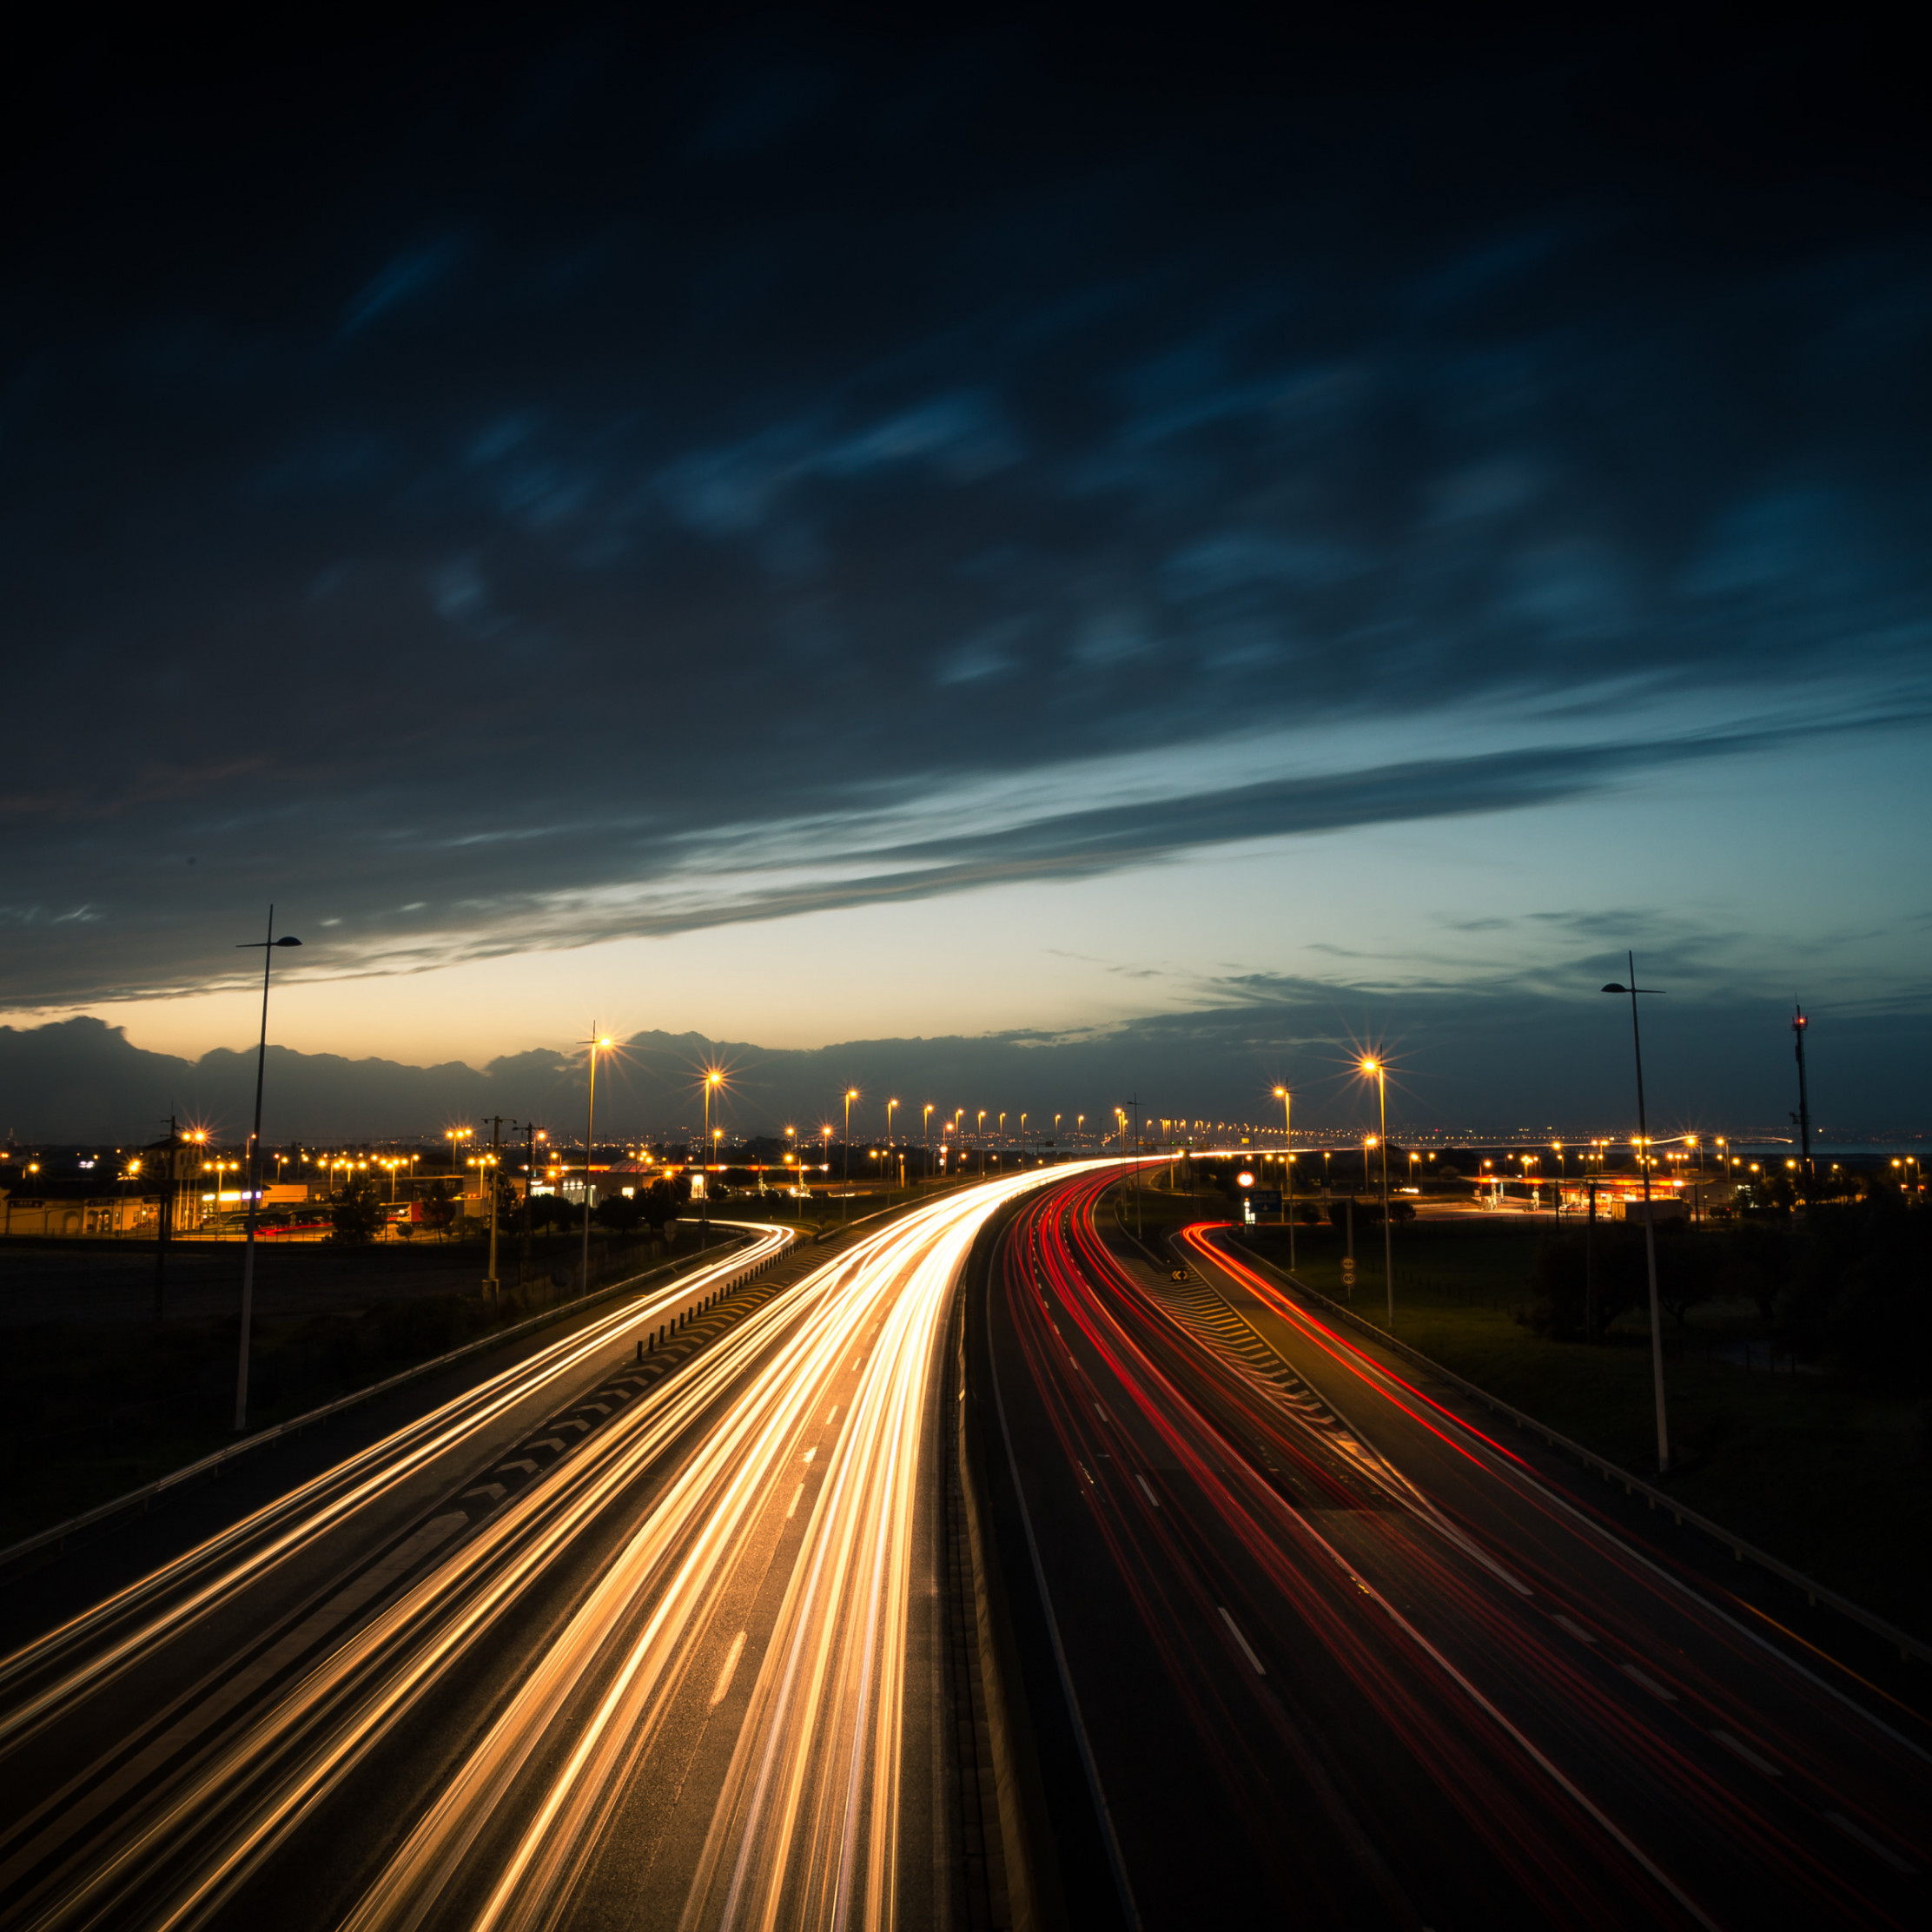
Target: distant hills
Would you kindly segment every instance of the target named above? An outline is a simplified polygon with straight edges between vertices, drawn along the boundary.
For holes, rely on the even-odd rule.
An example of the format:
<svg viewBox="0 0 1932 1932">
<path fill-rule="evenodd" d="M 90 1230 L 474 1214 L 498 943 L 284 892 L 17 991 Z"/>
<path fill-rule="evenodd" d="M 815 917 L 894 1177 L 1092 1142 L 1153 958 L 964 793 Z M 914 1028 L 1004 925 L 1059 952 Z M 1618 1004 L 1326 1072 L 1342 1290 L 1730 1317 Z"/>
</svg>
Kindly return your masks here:
<svg viewBox="0 0 1932 1932">
<path fill-rule="evenodd" d="M 1029 1133 L 1085 1111 L 1090 1130 L 1138 1093 L 1144 1114 L 1275 1123 L 1277 1082 L 1294 1084 L 1298 1128 L 1369 1124 L 1373 1112 L 1351 1071 L 1358 1042 L 1378 1038 L 1392 1051 L 1391 1125 L 1476 1134 L 1627 1132 L 1634 1126 L 1627 1021 L 1610 1002 L 1433 992 L 1414 995 L 1338 994 L 1161 1016 L 1082 1032 L 860 1041 L 798 1051 L 653 1031 L 633 1035 L 599 1069 L 599 1137 L 698 1132 L 703 1068 L 723 1064 L 731 1077 L 712 1118 L 733 1135 L 842 1121 L 841 1095 L 855 1086 L 854 1135 L 883 1133 L 887 1099 L 897 1097 L 897 1131 L 917 1133 L 926 1102 L 937 1121 L 956 1108 L 1007 1110 L 1009 1134 L 1027 1110 Z M 21 1141 L 141 1143 L 163 1131 L 168 1113 L 234 1140 L 247 1131 L 254 1102 L 255 1051 L 219 1049 L 192 1061 L 136 1047 L 122 1029 L 91 1015 L 34 1028 L 0 1027 L 0 1135 Z M 430 1137 L 498 1113 L 572 1138 L 583 1133 L 583 1059 L 538 1049 L 473 1066 L 309 1054 L 269 1046 L 263 1132 L 269 1142 Z M 1645 1065 L 1653 1133 L 1741 1131 L 1783 1122 L 1796 1098 L 1785 1009 L 1769 1001 L 1656 1002 L 1645 1016 Z M 1819 1002 L 1809 1046 L 1813 1114 L 1820 1137 L 1912 1133 L 1924 1127 L 1932 1078 L 1932 1017 L 1915 1014 L 1836 1017 Z"/>
</svg>

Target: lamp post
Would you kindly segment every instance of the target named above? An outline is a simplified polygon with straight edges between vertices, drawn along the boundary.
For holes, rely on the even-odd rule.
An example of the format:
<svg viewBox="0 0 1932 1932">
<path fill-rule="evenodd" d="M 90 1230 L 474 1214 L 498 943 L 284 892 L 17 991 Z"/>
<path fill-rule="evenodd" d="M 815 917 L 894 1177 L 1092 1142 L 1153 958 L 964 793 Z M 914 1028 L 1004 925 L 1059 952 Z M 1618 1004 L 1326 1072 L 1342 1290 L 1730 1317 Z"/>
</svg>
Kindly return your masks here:
<svg viewBox="0 0 1932 1932">
<path fill-rule="evenodd" d="M 503 1116 L 493 1116 L 493 1141 L 486 1167 L 490 1194 L 489 1259 L 486 1287 L 493 1301 L 500 1293 L 497 1266 L 498 1252 L 499 1191 L 498 1179 L 500 1168 L 501 1128 L 504 1123 Z"/>
<path fill-rule="evenodd" d="M 598 1051 L 609 1049 L 612 1043 L 608 1036 L 597 1035 L 586 1042 L 588 1050 L 588 1078 L 581 1261 L 579 1293 L 587 1293 L 594 1121 L 594 1091 L 595 1072 Z"/>
<path fill-rule="evenodd" d="M 263 990 L 253 1135 L 249 1145 L 248 1200 L 242 1288 L 235 1428 L 238 1433 L 246 1430 L 255 1249 L 259 1208 L 259 1190 L 255 1182 L 261 1133 L 270 969 L 276 950 L 302 944 L 292 936 L 275 940 L 273 931 L 273 905 L 268 910 L 268 936 L 262 943 L 240 943 L 236 949 L 254 949 L 258 946 L 264 950 Z M 220 1208 L 220 1182 L 218 1174 L 215 1189 L 217 1214 Z"/>
<path fill-rule="evenodd" d="M 722 1075 L 718 1069 L 712 1069 L 706 1071 L 703 1088 L 704 1128 L 699 1252 L 704 1253 L 708 1245 L 711 1165 L 713 1148 L 710 1114 L 712 1093 L 721 1082 Z"/>
<path fill-rule="evenodd" d="M 526 1181 L 519 1258 L 519 1292 L 527 1283 L 533 1242 L 534 1180 L 534 1141 L 540 1135 L 532 1123 L 526 1121 L 521 1128 L 526 1139 Z M 517 1123 L 512 1121 L 513 1129 L 517 1128 Z"/>
<path fill-rule="evenodd" d="M 899 1103 L 895 1097 L 888 1101 L 888 1128 L 886 1141 L 889 1156 L 892 1143 L 893 1114 Z"/>
<path fill-rule="evenodd" d="M 1791 1028 L 1795 1042 L 1795 1055 L 1798 1077 L 1799 1108 L 1796 1121 L 1799 1128 L 1802 1161 L 1801 1174 L 1807 1211 L 1810 1206 L 1812 1164 L 1810 1148 L 1810 1120 L 1806 1082 L 1804 1044 L 1808 1021 L 1801 1008 L 1795 1004 Z"/>
<path fill-rule="evenodd" d="M 1386 1093 L 1386 1066 L 1378 1057 L 1368 1057 L 1361 1062 L 1362 1070 L 1377 1079 L 1379 1099 L 1379 1137 L 1381 1156 L 1381 1198 L 1385 1239 L 1385 1273 L 1387 1298 L 1387 1316 L 1390 1331 L 1393 1327 L 1393 1249 L 1389 1208 Z"/>
<path fill-rule="evenodd" d="M 1295 1269 L 1295 1241 L 1292 1198 L 1293 1179 L 1292 1159 L 1292 1092 L 1284 1085 L 1274 1088 L 1275 1097 L 1281 1098 L 1284 1107 L 1284 1132 L 1285 1137 L 1283 1218 L 1288 1231 L 1289 1270 L 1292 1274 Z"/>
<path fill-rule="evenodd" d="M 1653 1218 L 1651 1212 L 1650 1165 L 1645 1156 L 1648 1146 L 1647 1124 L 1642 1076 L 1640 1035 L 1637 1000 L 1640 992 L 1655 996 L 1659 989 L 1644 989 L 1636 986 L 1633 953 L 1627 953 L 1631 975 L 1631 983 L 1608 983 L 1602 992 L 1630 996 L 1639 1123 L 1638 1155 L 1642 1179 L 1658 1464 L 1659 1473 L 1669 1473 L 1670 1463 Z"/>
<path fill-rule="evenodd" d="M 930 1116 L 935 1109 L 933 1103 L 924 1103 L 923 1108 L 922 1126 L 922 1134 L 924 1161 L 924 1178 L 930 1181 L 932 1174 L 931 1150 L 930 1128 Z"/>
<path fill-rule="evenodd" d="M 844 1121 L 842 1148 L 842 1224 L 848 1219 L 850 1202 L 850 1121 L 851 1103 L 857 1095 L 857 1089 L 847 1089 L 844 1095 Z"/>
</svg>

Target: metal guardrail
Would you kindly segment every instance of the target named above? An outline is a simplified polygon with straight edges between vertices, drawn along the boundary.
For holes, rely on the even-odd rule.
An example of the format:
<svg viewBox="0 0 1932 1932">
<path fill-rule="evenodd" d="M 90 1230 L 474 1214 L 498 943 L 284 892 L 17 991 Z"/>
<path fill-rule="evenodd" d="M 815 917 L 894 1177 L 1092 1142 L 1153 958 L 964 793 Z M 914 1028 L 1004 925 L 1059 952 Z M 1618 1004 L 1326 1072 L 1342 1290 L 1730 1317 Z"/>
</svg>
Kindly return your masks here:
<svg viewBox="0 0 1932 1932">
<path fill-rule="evenodd" d="M 1485 1391 L 1314 1289 L 1258 1252 L 1250 1257 L 1284 1281 L 1379 1343 L 1391 1348 L 1496 1413 L 1541 1437 L 1547 1444 L 1624 1486 L 1626 1494 L 1644 1496 L 1651 1508 L 1668 1510 L 1677 1525 L 1689 1525 L 1731 1551 L 1736 1560 L 1754 1564 L 1805 1592 L 1809 1604 L 1824 1604 L 1897 1648 L 1901 1659 L 1932 1663 L 1932 1647 L 1688 1507 L 1675 1499 Z"/>
<path fill-rule="evenodd" d="M 0 1572 L 22 1558 L 52 1545 L 59 1550 L 69 1538 L 138 1505 L 143 1509 L 156 1498 L 217 1471 L 227 1463 L 279 1440 L 288 1439 L 346 1410 L 476 1354 L 494 1349 L 687 1264 L 672 1260 L 597 1289 L 493 1333 L 486 1335 L 294 1418 L 273 1426 L 1 1551 Z M 774 1264 L 786 1252 L 784 1248 L 731 1276 L 719 1292 L 727 1294 Z"/>
</svg>

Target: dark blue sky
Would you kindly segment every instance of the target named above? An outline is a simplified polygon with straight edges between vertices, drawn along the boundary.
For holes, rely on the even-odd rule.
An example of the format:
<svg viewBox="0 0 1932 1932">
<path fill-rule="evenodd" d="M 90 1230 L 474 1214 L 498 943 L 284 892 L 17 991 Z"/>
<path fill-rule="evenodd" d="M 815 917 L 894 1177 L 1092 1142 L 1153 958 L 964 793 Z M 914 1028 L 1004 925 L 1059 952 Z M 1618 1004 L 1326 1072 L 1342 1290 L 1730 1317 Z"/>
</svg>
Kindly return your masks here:
<svg viewBox="0 0 1932 1932">
<path fill-rule="evenodd" d="M 395 31 L 324 23 L 308 46 L 177 37 L 52 46 L 15 75 L 0 353 L 0 502 L 10 706 L 3 1007 L 17 1022 L 90 1010 L 171 1051 L 245 1038 L 247 998 L 213 992 L 271 897 L 307 942 L 285 1021 L 298 1045 L 476 1062 L 580 1032 L 580 1016 L 793 1046 L 879 1033 L 1082 1029 L 1333 987 L 1399 1022 L 1404 996 L 1571 999 L 1631 943 L 1702 997 L 1807 997 L 1861 1016 L 1922 1009 L 1931 903 L 1915 855 L 1927 796 L 1929 169 L 1900 50 L 1858 29 L 1452 28 L 1378 14 L 1348 27 L 946 25 L 776 11 L 666 27 L 603 16 L 470 15 Z"/>
</svg>

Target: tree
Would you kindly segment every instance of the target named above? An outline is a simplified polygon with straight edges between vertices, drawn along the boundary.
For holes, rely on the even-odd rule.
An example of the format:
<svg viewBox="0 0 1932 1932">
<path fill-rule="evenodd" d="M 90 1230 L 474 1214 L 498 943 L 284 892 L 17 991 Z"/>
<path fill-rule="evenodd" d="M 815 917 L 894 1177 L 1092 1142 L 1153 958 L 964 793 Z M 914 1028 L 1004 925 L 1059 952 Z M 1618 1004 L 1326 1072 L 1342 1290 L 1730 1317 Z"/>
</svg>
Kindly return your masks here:
<svg viewBox="0 0 1932 1932">
<path fill-rule="evenodd" d="M 688 1204 L 691 1195 L 691 1181 L 688 1175 L 681 1174 L 672 1181 L 656 1181 L 637 1197 L 642 1220 L 659 1234 L 667 1222 L 678 1217 Z"/>
<path fill-rule="evenodd" d="M 439 1179 L 430 1183 L 419 1198 L 420 1217 L 422 1224 L 440 1233 L 447 1231 L 455 1218 L 454 1181 Z"/>
<path fill-rule="evenodd" d="M 355 1175 L 331 1201 L 332 1242 L 354 1244 L 370 1241 L 383 1222 L 383 1207 L 373 1181 L 364 1175 Z"/>
</svg>

